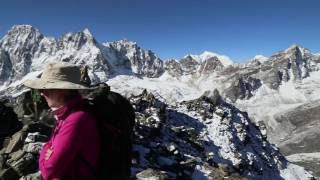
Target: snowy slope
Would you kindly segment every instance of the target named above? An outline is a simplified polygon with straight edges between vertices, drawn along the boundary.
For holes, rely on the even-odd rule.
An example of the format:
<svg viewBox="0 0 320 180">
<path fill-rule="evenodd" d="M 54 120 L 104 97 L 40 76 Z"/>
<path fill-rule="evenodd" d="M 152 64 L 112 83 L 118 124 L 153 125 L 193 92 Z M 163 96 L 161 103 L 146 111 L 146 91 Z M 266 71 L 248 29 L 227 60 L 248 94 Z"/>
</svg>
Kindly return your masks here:
<svg viewBox="0 0 320 180">
<path fill-rule="evenodd" d="M 200 98 L 194 100 L 182 102 L 174 106 L 169 105 L 165 106 L 152 93 L 144 92 L 133 97 L 131 101 L 135 107 L 139 110 L 137 124 L 137 133 L 145 141 L 139 141 L 135 146 L 135 150 L 139 152 L 140 164 L 135 164 L 133 170 L 134 174 L 147 168 L 155 168 L 168 173 L 169 177 L 176 179 L 180 178 L 185 179 L 192 172 L 192 179 L 211 179 L 218 176 L 218 172 L 223 173 L 225 178 L 233 178 L 237 179 L 243 177 L 250 179 L 308 179 L 313 176 L 302 168 L 286 161 L 277 148 L 267 142 L 263 134 L 248 118 L 246 113 L 240 111 L 230 104 L 223 102 L 216 91 L 208 93 Z M 150 137 L 153 142 L 148 142 Z M 165 111 L 160 107 L 166 107 Z M 169 151 L 169 153 L 162 152 Z"/>
</svg>

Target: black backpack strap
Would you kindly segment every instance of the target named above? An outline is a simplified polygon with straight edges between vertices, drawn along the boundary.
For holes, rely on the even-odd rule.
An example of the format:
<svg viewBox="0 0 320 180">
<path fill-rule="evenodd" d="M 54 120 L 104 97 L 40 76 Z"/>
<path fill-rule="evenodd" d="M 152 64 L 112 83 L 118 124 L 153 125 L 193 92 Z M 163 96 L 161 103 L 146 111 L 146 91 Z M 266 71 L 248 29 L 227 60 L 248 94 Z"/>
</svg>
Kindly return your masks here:
<svg viewBox="0 0 320 180">
<path fill-rule="evenodd" d="M 94 177 L 97 177 L 98 173 L 97 175 L 97 169 L 94 168 L 84 157 L 79 154 L 78 154 L 77 158 L 87 166 L 91 171 Z"/>
</svg>

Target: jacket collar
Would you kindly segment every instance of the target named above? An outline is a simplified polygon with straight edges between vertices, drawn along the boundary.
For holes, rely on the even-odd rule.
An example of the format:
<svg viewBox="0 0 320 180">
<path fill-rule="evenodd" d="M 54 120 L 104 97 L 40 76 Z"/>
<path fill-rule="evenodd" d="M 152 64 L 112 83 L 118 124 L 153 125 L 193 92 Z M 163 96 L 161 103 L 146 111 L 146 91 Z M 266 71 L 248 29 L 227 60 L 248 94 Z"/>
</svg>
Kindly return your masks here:
<svg viewBox="0 0 320 180">
<path fill-rule="evenodd" d="M 63 120 L 67 118 L 69 114 L 78 109 L 79 109 L 83 108 L 84 104 L 84 102 L 81 96 L 82 95 L 77 95 L 72 99 L 64 106 L 52 111 L 54 115 L 59 119 L 57 120 Z"/>
</svg>

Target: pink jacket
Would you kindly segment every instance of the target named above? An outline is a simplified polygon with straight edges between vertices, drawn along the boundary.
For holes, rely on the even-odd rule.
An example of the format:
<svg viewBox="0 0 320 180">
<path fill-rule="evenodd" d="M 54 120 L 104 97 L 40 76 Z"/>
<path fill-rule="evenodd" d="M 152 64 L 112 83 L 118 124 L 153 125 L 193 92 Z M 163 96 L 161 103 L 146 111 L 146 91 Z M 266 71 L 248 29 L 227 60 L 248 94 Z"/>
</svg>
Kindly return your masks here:
<svg viewBox="0 0 320 180">
<path fill-rule="evenodd" d="M 92 176 L 93 174 L 92 169 L 85 163 L 79 159 L 79 155 L 94 167 L 97 169 L 100 150 L 100 139 L 97 130 L 96 121 L 89 113 L 82 111 L 75 111 L 73 110 L 83 108 L 83 101 L 81 96 L 77 96 L 65 106 L 55 111 L 54 112 L 58 119 L 57 125 L 50 140 L 44 145 L 40 153 L 39 162 L 39 167 L 42 175 L 45 180 L 60 179 L 78 179 Z M 46 152 L 50 147 L 54 150 L 48 160 L 45 160 L 45 156 Z"/>
</svg>

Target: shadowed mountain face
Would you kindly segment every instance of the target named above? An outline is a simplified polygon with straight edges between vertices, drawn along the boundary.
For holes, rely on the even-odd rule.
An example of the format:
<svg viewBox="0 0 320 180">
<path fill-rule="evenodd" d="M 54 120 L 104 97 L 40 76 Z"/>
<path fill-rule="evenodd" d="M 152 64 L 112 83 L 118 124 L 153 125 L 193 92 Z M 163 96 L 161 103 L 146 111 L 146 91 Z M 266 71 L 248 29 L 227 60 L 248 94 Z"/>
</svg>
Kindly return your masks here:
<svg viewBox="0 0 320 180">
<path fill-rule="evenodd" d="M 320 100 L 315 102 L 311 102 L 286 111 L 287 112 L 280 113 L 276 116 L 276 120 L 281 124 L 278 129 L 273 130 L 276 132 L 279 131 L 286 131 L 285 135 L 281 139 L 277 139 L 277 143 L 283 154 L 287 156 L 291 155 L 295 156 L 299 154 L 310 153 L 318 153 L 320 149 L 320 144 L 319 140 L 320 134 L 319 127 L 320 129 Z M 311 170 L 319 176 L 320 170 L 319 160 L 316 156 L 312 158 L 302 158 L 293 162 L 304 166 Z M 280 128 L 284 126 L 286 128 Z"/>
<path fill-rule="evenodd" d="M 125 39 L 120 41 L 101 43 L 97 42 L 89 30 L 85 29 L 81 32 L 67 33 L 59 38 L 46 37 L 37 29 L 28 25 L 18 25 L 12 27 L 0 41 L 0 87 L 0 95 L 5 96 L 19 93 L 25 89 L 21 84 L 21 80 L 39 75 L 44 64 L 55 61 L 68 62 L 89 67 L 89 76 L 94 84 L 107 81 L 112 83 L 116 89 L 125 94 L 129 94 L 137 90 L 147 88 L 163 100 L 173 105 L 186 99 L 196 99 L 207 90 L 218 89 L 222 97 L 243 111 L 247 111 L 250 118 L 256 122 L 264 122 L 268 135 L 268 139 L 273 143 L 277 143 L 285 155 L 289 155 L 297 153 L 316 152 L 320 151 L 319 147 L 315 141 L 319 137 L 317 124 L 318 114 L 318 105 L 312 103 L 318 101 L 320 85 L 320 55 L 311 53 L 309 50 L 296 45 L 275 54 L 268 58 L 257 56 L 246 64 L 233 64 L 228 58 L 214 53 L 206 52 L 200 55 L 188 55 L 179 60 L 174 59 L 163 61 L 152 51 L 143 49 L 134 42 Z"/>
</svg>

